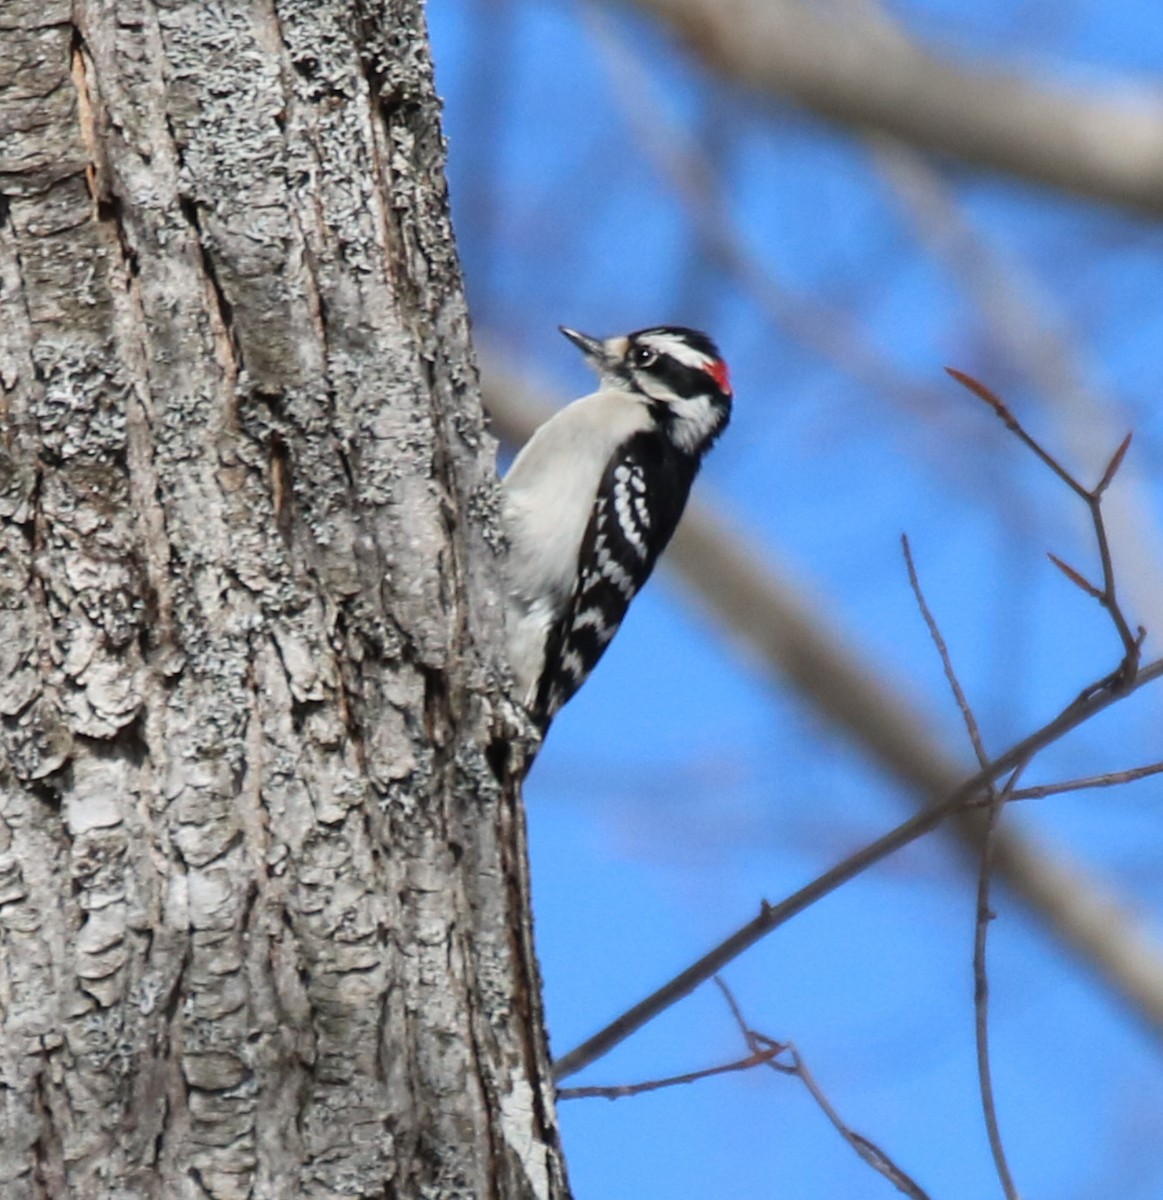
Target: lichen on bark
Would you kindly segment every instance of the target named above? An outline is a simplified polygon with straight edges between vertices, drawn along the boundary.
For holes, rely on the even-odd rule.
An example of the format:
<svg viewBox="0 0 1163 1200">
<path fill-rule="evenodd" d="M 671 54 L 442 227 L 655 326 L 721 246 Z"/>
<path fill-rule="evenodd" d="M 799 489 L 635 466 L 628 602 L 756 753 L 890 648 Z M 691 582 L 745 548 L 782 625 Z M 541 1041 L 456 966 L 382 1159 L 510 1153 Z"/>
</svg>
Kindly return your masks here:
<svg viewBox="0 0 1163 1200">
<path fill-rule="evenodd" d="M 565 1196 L 528 918 L 522 821 L 514 781 L 490 769 L 486 747 L 521 735 L 503 699 L 492 448 L 481 415 L 443 176 L 444 151 L 419 5 L 362 0 L 221 5 L 168 0 L 9 0 L 0 16 L 0 745 L 0 1117 L 0 1187 L 6 1196 Z"/>
</svg>

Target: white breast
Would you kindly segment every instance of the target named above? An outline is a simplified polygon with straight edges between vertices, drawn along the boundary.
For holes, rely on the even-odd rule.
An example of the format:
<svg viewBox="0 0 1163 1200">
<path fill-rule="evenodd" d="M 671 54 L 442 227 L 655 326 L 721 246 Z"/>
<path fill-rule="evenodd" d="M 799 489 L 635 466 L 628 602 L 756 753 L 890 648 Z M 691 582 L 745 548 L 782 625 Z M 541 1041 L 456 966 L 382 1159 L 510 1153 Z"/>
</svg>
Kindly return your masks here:
<svg viewBox="0 0 1163 1200">
<path fill-rule="evenodd" d="M 577 572 L 579 551 L 601 479 L 614 451 L 637 432 L 650 428 L 653 422 L 646 404 L 634 394 L 613 389 L 600 391 L 572 402 L 539 428 L 522 449 L 504 479 L 506 528 L 510 544 L 507 572 L 509 587 L 508 625 L 510 660 L 526 702 L 531 704 L 541 672 L 546 635 L 569 599 Z"/>
</svg>

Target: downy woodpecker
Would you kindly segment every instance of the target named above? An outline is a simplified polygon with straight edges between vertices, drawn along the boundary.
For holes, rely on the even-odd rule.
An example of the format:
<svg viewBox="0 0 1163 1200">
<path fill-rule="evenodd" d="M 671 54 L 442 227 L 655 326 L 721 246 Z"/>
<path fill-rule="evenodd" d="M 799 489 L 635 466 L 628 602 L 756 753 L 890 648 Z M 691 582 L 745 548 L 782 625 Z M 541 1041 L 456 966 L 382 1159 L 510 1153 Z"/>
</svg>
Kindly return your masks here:
<svg viewBox="0 0 1163 1200">
<path fill-rule="evenodd" d="M 689 328 L 662 326 L 600 340 L 564 327 L 560 331 L 581 350 L 599 378 L 599 390 L 571 403 L 539 427 L 518 455 L 504 479 L 504 520 L 509 543 L 507 625 L 510 659 L 524 704 L 543 731 L 586 679 L 615 634 L 629 606 L 674 533 L 702 459 L 729 421 L 732 398 L 728 372 L 712 339 Z"/>
</svg>

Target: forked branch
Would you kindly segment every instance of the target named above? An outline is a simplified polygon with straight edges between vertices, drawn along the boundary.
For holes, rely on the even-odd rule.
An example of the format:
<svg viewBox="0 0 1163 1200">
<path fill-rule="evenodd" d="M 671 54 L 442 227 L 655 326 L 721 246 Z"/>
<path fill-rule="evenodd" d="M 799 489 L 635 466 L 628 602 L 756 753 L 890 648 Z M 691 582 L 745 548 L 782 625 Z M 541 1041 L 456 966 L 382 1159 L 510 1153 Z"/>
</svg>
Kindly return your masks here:
<svg viewBox="0 0 1163 1200">
<path fill-rule="evenodd" d="M 1092 488 L 1087 488 L 1033 437 L 1024 428 L 1001 398 L 979 380 L 954 368 L 946 368 L 947 373 L 965 388 L 989 405 L 1010 431 L 1086 504 L 1091 516 L 1102 569 L 1102 586 L 1098 587 L 1079 572 L 1052 553 L 1047 556 L 1072 582 L 1106 609 L 1123 645 L 1124 657 L 1116 670 L 1092 687 L 1123 691 L 1132 685 L 1139 667 L 1142 643 L 1147 631 L 1140 625 L 1134 633 L 1118 602 L 1113 563 L 1102 508 L 1102 499 L 1120 467 L 1132 440 L 1132 434 L 1128 433 L 1112 455 L 1098 483 Z"/>
<path fill-rule="evenodd" d="M 753 1030 L 745 1020 L 740 1007 L 732 992 L 721 978 L 715 976 L 714 981 L 722 993 L 753 1056 L 772 1050 L 787 1057 L 790 1061 L 782 1062 L 774 1058 L 765 1064 L 782 1073 L 798 1077 L 821 1110 L 836 1130 L 865 1162 L 913 1200 L 929 1200 L 927 1193 L 909 1176 L 872 1140 L 854 1130 L 843 1121 L 807 1067 L 794 1044 L 790 1042 L 781 1043 Z"/>
<path fill-rule="evenodd" d="M 954 813 L 976 806 L 993 782 L 1131 692 L 1163 676 L 1163 658 L 1141 667 L 1131 683 L 1116 691 L 1097 682 L 1049 722 L 964 781 L 945 800 L 921 811 L 872 843 L 850 855 L 778 904 L 763 902 L 758 915 L 685 970 L 573 1050 L 554 1061 L 554 1078 L 559 1081 L 587 1066 L 707 980 L 747 948 L 871 866 L 938 827 Z"/>
<path fill-rule="evenodd" d="M 938 826 L 953 814 L 991 802 L 995 782 L 1121 698 L 1163 675 L 1163 658 L 1141 667 L 1140 658 L 1144 629 L 1133 634 L 1118 604 L 1113 567 L 1101 509 L 1101 499 L 1119 469 L 1130 441 L 1125 439 L 1110 459 L 1096 488 L 1088 490 L 1029 435 L 997 395 L 967 374 L 949 368 L 951 376 L 987 403 L 1008 427 L 1074 492 L 1085 500 L 1091 511 L 1103 567 L 1103 587 L 1093 589 L 1111 616 L 1123 644 L 1124 656 L 1117 669 L 1090 685 L 1048 723 L 994 759 L 983 763 L 978 771 L 938 803 L 921 812 L 847 858 L 778 904 L 763 902 L 759 914 L 707 954 L 586 1041 L 554 1062 L 554 1078 L 560 1081 L 594 1061 L 710 977 L 747 948 L 824 896 Z M 968 708 L 962 694 L 959 699 L 964 715 Z"/>
<path fill-rule="evenodd" d="M 773 1043 L 765 1048 L 755 1049 L 745 1058 L 717 1066 L 677 1075 L 625 1085 L 603 1085 L 558 1088 L 556 1094 L 558 1100 L 601 1098 L 613 1100 L 635 1096 L 670 1087 L 690 1084 L 705 1079 L 725 1074 L 748 1070 L 763 1065 L 775 1065 L 774 1061 L 783 1050 L 783 1046 Z"/>
<path fill-rule="evenodd" d="M 986 953 L 988 928 L 995 915 L 989 906 L 989 893 L 992 876 L 996 832 L 1002 809 L 1013 793 L 1024 763 L 1016 767 L 1001 792 L 991 781 L 983 799 L 988 805 L 988 817 L 982 842 L 978 881 L 973 960 L 975 1036 L 980 1098 L 990 1147 L 998 1176 L 1007 1200 L 1018 1200 L 1004 1148 L 994 1098 L 989 1048 L 988 1008 L 989 988 Z M 946 641 L 923 593 L 907 536 L 902 535 L 902 546 L 911 587 L 918 606 L 941 660 L 944 672 L 964 721 L 979 764 L 984 767 L 988 761 L 979 725 L 954 669 Z"/>
</svg>

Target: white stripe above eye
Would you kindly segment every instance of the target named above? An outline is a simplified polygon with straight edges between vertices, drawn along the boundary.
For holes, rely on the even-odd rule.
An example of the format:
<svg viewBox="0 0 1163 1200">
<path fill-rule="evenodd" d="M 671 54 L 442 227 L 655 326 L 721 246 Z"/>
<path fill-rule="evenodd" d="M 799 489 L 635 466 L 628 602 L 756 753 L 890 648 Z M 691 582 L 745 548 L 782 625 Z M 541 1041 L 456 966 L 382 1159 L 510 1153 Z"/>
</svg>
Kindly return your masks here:
<svg viewBox="0 0 1163 1200">
<path fill-rule="evenodd" d="M 663 333 L 652 333 L 638 337 L 638 344 L 648 347 L 661 355 L 669 356 L 684 366 L 694 369 L 705 369 L 713 360 L 705 354 L 693 347 L 682 338 L 675 335 Z"/>
</svg>

